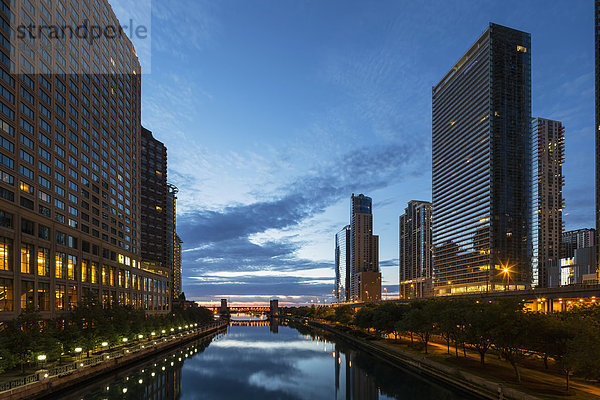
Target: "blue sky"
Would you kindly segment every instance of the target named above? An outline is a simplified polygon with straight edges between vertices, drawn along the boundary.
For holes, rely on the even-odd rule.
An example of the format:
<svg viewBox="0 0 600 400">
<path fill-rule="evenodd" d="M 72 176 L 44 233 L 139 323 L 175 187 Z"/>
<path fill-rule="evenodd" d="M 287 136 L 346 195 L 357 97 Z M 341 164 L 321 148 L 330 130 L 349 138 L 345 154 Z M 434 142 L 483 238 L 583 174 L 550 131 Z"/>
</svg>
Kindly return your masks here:
<svg viewBox="0 0 600 400">
<path fill-rule="evenodd" d="M 380 258 L 385 286 L 390 294 L 398 290 L 398 217 L 411 199 L 431 200 L 431 89 L 493 21 L 532 33 L 533 116 L 562 120 L 566 127 L 565 228 L 593 227 L 594 64 L 593 7 L 592 0 L 414 1 L 232 1 L 174 0 L 152 3 L 151 73 L 144 73 L 142 87 L 142 123 L 168 146 L 169 180 L 179 187 L 178 230 L 183 240 L 183 288 L 188 298 L 205 301 L 226 297 L 233 301 L 265 301 L 274 296 L 286 303 L 330 298 L 333 287 L 333 235 L 348 222 L 351 193 L 369 194 L 374 202 L 374 232 L 380 236 Z"/>
</svg>

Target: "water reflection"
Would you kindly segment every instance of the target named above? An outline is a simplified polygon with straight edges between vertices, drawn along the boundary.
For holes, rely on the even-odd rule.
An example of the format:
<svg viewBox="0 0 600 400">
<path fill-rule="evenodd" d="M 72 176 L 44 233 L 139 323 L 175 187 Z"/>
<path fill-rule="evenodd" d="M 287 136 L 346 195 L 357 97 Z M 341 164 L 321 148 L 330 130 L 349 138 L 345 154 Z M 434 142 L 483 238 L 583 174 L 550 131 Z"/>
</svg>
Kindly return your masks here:
<svg viewBox="0 0 600 400">
<path fill-rule="evenodd" d="M 232 321 L 226 332 L 209 339 L 197 342 L 144 363 L 112 375 L 72 392 L 54 397 L 62 399 L 186 399 L 347 399 L 457 399 L 462 398 L 417 376 L 392 367 L 342 342 L 333 342 L 334 338 L 323 333 L 317 333 L 304 325 L 291 325 L 275 321 Z"/>
</svg>

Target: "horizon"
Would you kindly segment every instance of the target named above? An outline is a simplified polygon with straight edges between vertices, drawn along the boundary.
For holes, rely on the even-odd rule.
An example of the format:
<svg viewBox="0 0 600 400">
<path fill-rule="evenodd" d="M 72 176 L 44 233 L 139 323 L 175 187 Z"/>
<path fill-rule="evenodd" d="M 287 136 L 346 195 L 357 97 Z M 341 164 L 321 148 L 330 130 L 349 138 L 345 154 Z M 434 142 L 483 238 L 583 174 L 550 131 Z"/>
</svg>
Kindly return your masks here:
<svg viewBox="0 0 600 400">
<path fill-rule="evenodd" d="M 142 123 L 168 147 L 169 181 L 179 187 L 178 230 L 183 242 L 183 290 L 188 298 L 202 302 L 227 298 L 240 303 L 261 295 L 286 301 L 307 303 L 318 298 L 331 299 L 334 282 L 334 234 L 349 221 L 351 193 L 363 193 L 373 199 L 374 233 L 380 237 L 380 268 L 389 297 L 398 294 L 398 219 L 410 199 L 431 201 L 431 90 L 493 21 L 532 34 L 532 116 L 560 120 L 566 127 L 566 161 L 564 166 L 565 230 L 594 227 L 593 179 L 583 172 L 593 166 L 594 98 L 593 6 L 584 2 L 507 2 L 405 3 L 388 1 L 374 5 L 357 2 L 228 4 L 187 1 L 153 5 L 152 72 L 143 76 Z M 178 45 L 165 46 L 174 37 L 189 38 Z"/>
</svg>

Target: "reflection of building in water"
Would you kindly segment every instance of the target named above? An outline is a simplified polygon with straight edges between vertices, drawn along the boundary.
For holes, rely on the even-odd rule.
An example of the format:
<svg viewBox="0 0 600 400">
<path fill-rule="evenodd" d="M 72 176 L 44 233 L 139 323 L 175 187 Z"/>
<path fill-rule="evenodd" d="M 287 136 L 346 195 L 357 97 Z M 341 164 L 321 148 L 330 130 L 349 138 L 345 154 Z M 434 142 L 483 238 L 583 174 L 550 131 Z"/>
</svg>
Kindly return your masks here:
<svg viewBox="0 0 600 400">
<path fill-rule="evenodd" d="M 271 318 L 270 321 L 270 332 L 276 334 L 278 333 L 279 319 L 277 318 Z"/>
<path fill-rule="evenodd" d="M 338 350 L 338 346 L 336 344 L 335 355 L 335 400 L 379 400 L 379 392 L 375 380 L 359 367 L 355 361 L 355 357 L 357 353 L 353 352 L 344 353 Z"/>
</svg>

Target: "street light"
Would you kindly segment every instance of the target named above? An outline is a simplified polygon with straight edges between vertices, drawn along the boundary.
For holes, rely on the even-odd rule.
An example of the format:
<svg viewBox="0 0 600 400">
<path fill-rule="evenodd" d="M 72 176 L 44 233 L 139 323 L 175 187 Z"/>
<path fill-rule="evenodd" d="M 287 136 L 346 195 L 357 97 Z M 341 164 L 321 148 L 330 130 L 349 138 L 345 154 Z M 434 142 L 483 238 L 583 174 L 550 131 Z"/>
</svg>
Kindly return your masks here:
<svg viewBox="0 0 600 400">
<path fill-rule="evenodd" d="M 102 347 L 104 347 L 108 346 L 108 342 L 103 342 L 101 343 Z"/>
<path fill-rule="evenodd" d="M 37 357 L 38 361 L 45 361 L 46 359 L 46 355 L 45 355 L 41 354 L 43 355 L 38 355 Z"/>
</svg>

